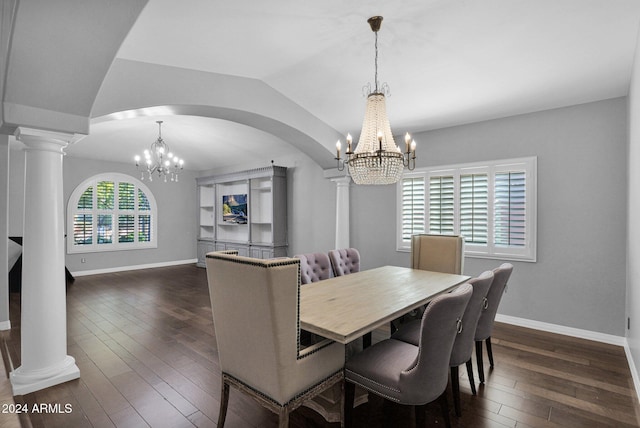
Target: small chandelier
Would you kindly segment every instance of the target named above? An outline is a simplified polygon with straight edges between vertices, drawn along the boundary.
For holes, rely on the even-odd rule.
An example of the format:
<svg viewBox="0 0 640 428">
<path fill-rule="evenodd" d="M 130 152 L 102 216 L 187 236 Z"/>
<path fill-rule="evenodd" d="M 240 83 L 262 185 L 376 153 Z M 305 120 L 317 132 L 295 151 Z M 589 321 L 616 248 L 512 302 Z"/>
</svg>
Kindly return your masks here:
<svg viewBox="0 0 640 428">
<path fill-rule="evenodd" d="M 341 159 L 341 143 L 339 139 L 336 145 L 338 170 L 343 171 L 347 163 L 349 173 L 356 184 L 364 184 L 383 185 L 395 183 L 400 179 L 404 166 L 411 170 L 415 169 L 416 145 L 408 133 L 404 136 L 406 148 L 404 154 L 395 143 L 386 112 L 385 95 L 389 95 L 389 86 L 385 83 L 378 87 L 378 33 L 383 17 L 379 16 L 373 16 L 367 21 L 375 35 L 375 75 L 373 91 L 369 83 L 364 89 L 367 95 L 366 111 L 359 140 L 354 152 L 352 148 L 352 138 L 350 134 L 347 135 L 346 159 Z"/>
<path fill-rule="evenodd" d="M 157 121 L 159 129 L 159 135 L 157 140 L 151 144 L 150 150 L 145 150 L 144 153 L 145 160 L 144 165 L 140 166 L 141 157 L 136 154 L 135 159 L 136 166 L 141 173 L 141 180 L 144 180 L 145 171 L 148 175 L 149 181 L 153 181 L 153 174 L 157 172 L 159 177 L 164 177 L 164 181 L 167 182 L 167 176 L 169 176 L 171 181 L 178 182 L 178 174 L 183 168 L 184 160 L 179 158 L 169 151 L 169 148 L 162 138 L 161 133 L 161 126 L 164 121 Z"/>
</svg>

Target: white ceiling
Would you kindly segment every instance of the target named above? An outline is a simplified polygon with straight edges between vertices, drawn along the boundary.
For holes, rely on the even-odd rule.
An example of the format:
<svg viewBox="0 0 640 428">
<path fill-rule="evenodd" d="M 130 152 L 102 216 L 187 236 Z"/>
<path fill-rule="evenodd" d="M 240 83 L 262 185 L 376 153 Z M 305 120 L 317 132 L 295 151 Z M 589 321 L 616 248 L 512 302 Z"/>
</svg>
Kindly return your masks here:
<svg viewBox="0 0 640 428">
<path fill-rule="evenodd" d="M 327 0 L 311 2 L 295 0 L 191 0 L 179 3 L 173 0 L 150 0 L 120 49 L 118 58 L 261 79 L 340 132 L 358 135 L 364 112 L 363 86 L 374 79 L 374 36 L 366 21 L 373 14 L 385 17 L 379 35 L 379 81 L 388 83 L 392 92 L 386 104 L 394 134 L 431 129 L 627 95 L 640 17 L 640 0 L 384 0 L 362 1 Z M 121 141 L 138 141 L 142 152 L 157 136 L 156 120 L 165 120 L 162 137 L 185 160 L 188 169 L 202 170 L 238 163 L 238 145 L 258 139 L 264 142 L 242 152 L 266 161 L 289 150 L 290 145 L 249 127 L 215 119 L 184 116 L 137 118 L 92 124 L 91 135 L 67 151 L 74 155 L 130 162 L 134 154 Z M 98 146 L 109 148 L 105 153 L 95 153 Z"/>
</svg>

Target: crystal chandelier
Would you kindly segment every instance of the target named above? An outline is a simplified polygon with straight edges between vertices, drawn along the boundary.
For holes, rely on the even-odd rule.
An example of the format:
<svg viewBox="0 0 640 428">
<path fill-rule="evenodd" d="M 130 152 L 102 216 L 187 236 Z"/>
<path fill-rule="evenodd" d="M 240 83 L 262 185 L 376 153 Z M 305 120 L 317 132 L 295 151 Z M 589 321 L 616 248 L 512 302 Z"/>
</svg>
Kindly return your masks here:
<svg viewBox="0 0 640 428">
<path fill-rule="evenodd" d="M 407 132 L 405 136 L 405 150 L 404 154 L 395 143 L 386 113 L 385 96 L 390 94 L 387 83 L 378 86 L 378 33 L 383 17 L 379 16 L 373 16 L 367 21 L 375 35 L 375 75 L 373 91 L 370 83 L 365 88 L 367 95 L 366 111 L 359 140 L 354 152 L 352 148 L 352 138 L 350 134 L 347 135 L 346 159 L 341 159 L 341 141 L 336 143 L 338 169 L 342 171 L 347 163 L 349 173 L 356 184 L 364 184 L 383 185 L 395 183 L 400 179 L 404 166 L 413 171 L 415 167 L 416 152 L 415 152 L 416 144 Z"/>
<path fill-rule="evenodd" d="M 141 180 L 144 180 L 145 171 L 148 175 L 149 181 L 153 181 L 153 174 L 157 172 L 159 177 L 163 177 L 166 183 L 168 175 L 171 181 L 178 181 L 178 174 L 183 168 L 184 160 L 179 158 L 169 151 L 169 148 L 162 138 L 161 133 L 161 126 L 164 121 L 157 121 L 159 129 L 159 135 L 157 140 L 151 144 L 150 150 L 145 150 L 144 153 L 145 160 L 143 166 L 140 165 L 141 158 L 138 154 L 134 157 L 136 166 L 141 173 Z"/>
</svg>

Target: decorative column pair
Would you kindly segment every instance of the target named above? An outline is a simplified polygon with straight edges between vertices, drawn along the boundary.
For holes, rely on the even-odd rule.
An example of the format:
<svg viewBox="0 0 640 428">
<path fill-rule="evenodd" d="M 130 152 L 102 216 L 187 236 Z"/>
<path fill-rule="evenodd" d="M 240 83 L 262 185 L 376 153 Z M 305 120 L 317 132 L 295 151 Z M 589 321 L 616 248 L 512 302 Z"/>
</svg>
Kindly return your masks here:
<svg viewBox="0 0 640 428">
<path fill-rule="evenodd" d="M 74 379 L 81 375 L 73 357 L 67 355 L 67 326 L 64 237 L 63 150 L 74 139 L 74 135 L 24 128 L 18 128 L 16 138 L 26 146 L 25 169 L 21 308 L 21 365 L 10 374 L 14 395 L 22 395 Z"/>
</svg>

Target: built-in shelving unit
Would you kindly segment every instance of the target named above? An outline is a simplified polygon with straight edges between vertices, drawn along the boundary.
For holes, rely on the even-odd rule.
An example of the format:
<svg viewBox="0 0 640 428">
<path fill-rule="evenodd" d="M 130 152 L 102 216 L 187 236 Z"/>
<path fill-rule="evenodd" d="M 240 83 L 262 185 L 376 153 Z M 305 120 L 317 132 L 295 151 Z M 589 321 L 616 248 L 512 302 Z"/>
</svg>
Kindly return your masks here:
<svg viewBox="0 0 640 428">
<path fill-rule="evenodd" d="M 287 222 L 286 218 L 287 208 L 286 167 L 272 166 L 235 173 L 197 178 L 199 212 L 198 265 L 204 268 L 206 252 L 233 249 L 238 251 L 240 255 L 261 258 L 269 258 L 287 256 Z"/>
<path fill-rule="evenodd" d="M 273 197 L 272 180 L 265 178 L 256 178 L 251 181 L 251 199 L 253 208 L 251 212 L 251 231 L 252 241 L 259 244 L 267 244 L 273 242 Z"/>
<path fill-rule="evenodd" d="M 213 240 L 215 236 L 215 220 L 214 216 L 215 208 L 215 188 L 211 185 L 204 185 L 198 187 L 199 213 L 199 232 L 198 239 Z"/>
</svg>

